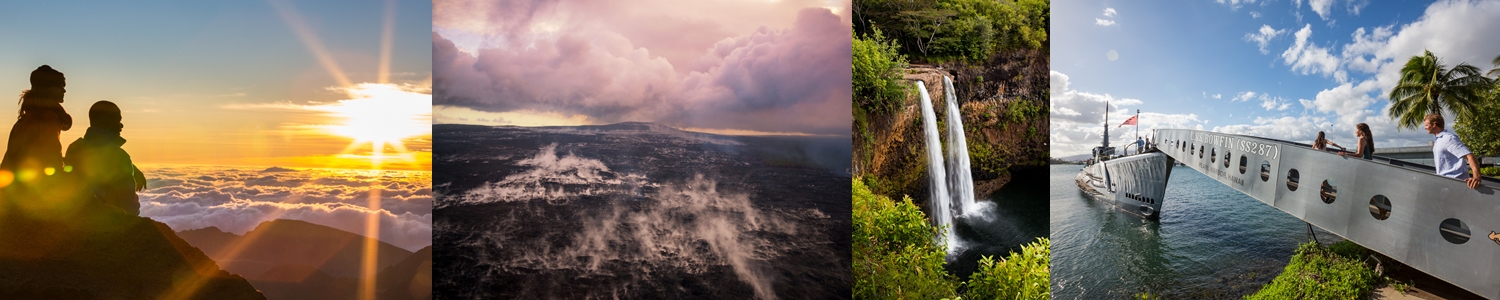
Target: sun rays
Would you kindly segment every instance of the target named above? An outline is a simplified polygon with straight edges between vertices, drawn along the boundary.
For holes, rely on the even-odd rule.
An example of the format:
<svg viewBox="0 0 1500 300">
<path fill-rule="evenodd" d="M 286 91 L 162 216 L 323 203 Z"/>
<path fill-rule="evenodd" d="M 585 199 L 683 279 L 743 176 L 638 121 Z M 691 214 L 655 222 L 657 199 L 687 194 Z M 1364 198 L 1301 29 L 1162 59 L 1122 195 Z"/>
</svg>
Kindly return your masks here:
<svg viewBox="0 0 1500 300">
<path fill-rule="evenodd" d="M 327 156 L 329 164 L 342 160 L 368 159 L 370 170 L 382 170 L 389 164 L 402 164 L 413 169 L 420 168 L 419 156 L 406 148 L 405 140 L 431 134 L 431 92 L 410 86 L 390 83 L 392 51 L 396 19 L 396 1 L 386 0 L 380 35 L 378 70 L 373 82 L 355 83 L 325 46 L 321 38 L 292 4 L 285 0 L 268 0 L 270 5 L 323 68 L 338 85 L 329 89 L 344 92 L 348 98 L 330 103 L 318 103 L 300 106 L 305 110 L 318 112 L 332 120 L 331 124 L 310 126 L 317 128 L 318 133 L 348 138 L 352 142 L 339 153 Z M 362 250 L 362 260 L 357 299 L 374 299 L 376 295 L 376 262 L 380 232 L 379 214 L 372 214 L 365 222 L 362 234 L 367 237 Z M 203 287 L 204 281 L 182 283 L 164 298 L 172 299 L 190 297 Z M 371 183 L 366 208 L 380 210 L 381 193 L 379 184 Z M 237 245 L 229 248 L 230 257 L 244 250 Z M 256 240 L 259 236 L 246 236 L 246 241 Z"/>
</svg>

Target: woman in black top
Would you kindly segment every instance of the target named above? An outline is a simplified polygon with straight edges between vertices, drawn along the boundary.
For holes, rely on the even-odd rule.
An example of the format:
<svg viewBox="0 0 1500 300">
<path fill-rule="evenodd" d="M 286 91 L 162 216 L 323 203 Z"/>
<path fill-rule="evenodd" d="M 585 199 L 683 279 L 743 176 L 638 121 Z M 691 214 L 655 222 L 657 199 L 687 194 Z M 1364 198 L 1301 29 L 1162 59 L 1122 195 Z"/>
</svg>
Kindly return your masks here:
<svg viewBox="0 0 1500 300">
<path fill-rule="evenodd" d="M 1358 144 L 1356 148 L 1356 152 L 1352 153 L 1346 152 L 1340 153 L 1341 156 L 1357 156 L 1367 160 L 1372 159 L 1374 149 L 1373 138 L 1368 125 L 1365 123 L 1359 123 L 1356 127 L 1356 134 L 1359 138 Z"/>
</svg>

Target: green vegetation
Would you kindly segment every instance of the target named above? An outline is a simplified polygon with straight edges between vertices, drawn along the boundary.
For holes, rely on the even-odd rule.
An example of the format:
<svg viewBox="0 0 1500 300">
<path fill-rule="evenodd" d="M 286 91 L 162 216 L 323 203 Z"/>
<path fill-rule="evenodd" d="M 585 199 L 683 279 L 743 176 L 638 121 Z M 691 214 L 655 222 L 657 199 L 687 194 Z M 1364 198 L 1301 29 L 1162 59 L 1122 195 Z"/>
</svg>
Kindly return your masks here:
<svg viewBox="0 0 1500 300">
<path fill-rule="evenodd" d="M 899 53 L 899 46 L 893 41 L 887 40 L 879 29 L 871 33 L 858 35 L 853 41 L 852 74 L 853 95 L 855 107 L 869 113 L 888 113 L 903 107 L 907 89 L 899 82 L 902 70 L 907 67 L 906 57 Z"/>
<path fill-rule="evenodd" d="M 1281 274 L 1255 294 L 1246 297 L 1246 299 L 1354 299 L 1366 296 L 1373 290 L 1378 281 L 1374 270 L 1362 262 L 1368 251 L 1362 247 L 1346 240 L 1324 247 L 1313 241 L 1300 245 L 1289 263 Z"/>
<path fill-rule="evenodd" d="M 944 249 L 933 243 L 941 230 L 930 225 L 921 210 L 906 196 L 900 203 L 871 193 L 861 180 L 854 180 L 853 185 L 853 217 L 854 223 L 853 248 L 855 284 L 854 298 L 904 299 L 937 299 L 955 296 L 959 285 L 956 278 L 944 271 Z"/>
<path fill-rule="evenodd" d="M 973 62 L 987 60 L 995 53 L 1022 48 L 1038 49 L 1044 47 L 1048 40 L 1048 25 L 1050 21 L 1050 2 L 1044 0 L 857 0 L 853 4 L 855 33 L 868 34 L 882 28 L 911 55 L 921 61 L 938 62 L 956 60 Z"/>
<path fill-rule="evenodd" d="M 1049 277 L 1050 241 L 1044 237 L 1023 246 L 1022 253 L 1011 253 L 1010 257 L 997 263 L 987 256 L 980 259 L 980 270 L 972 275 L 966 284 L 968 288 L 964 296 L 975 299 L 1050 299 Z"/>
<path fill-rule="evenodd" d="M 1391 92 L 1388 98 L 1393 102 L 1387 114 L 1397 122 L 1398 128 L 1419 128 L 1425 116 L 1430 113 L 1440 113 L 1445 109 L 1453 111 L 1457 118 L 1472 118 L 1483 100 L 1480 95 L 1492 86 L 1492 80 L 1481 75 L 1479 69 L 1463 62 L 1449 70 L 1428 50 L 1424 55 L 1411 57 L 1401 70 L 1402 76 L 1398 84 Z"/>
<path fill-rule="evenodd" d="M 960 296 L 976 299 L 1049 299 L 1049 271 L 1050 241 L 1044 238 L 1023 247 L 1022 253 L 1012 253 L 1007 259 L 997 261 L 985 256 L 981 261 L 980 269 L 969 281 L 962 283 L 944 269 L 944 247 L 933 242 L 943 231 L 930 225 L 925 215 L 907 196 L 898 202 L 872 193 L 865 183 L 878 181 L 871 178 L 853 179 L 853 270 L 855 278 L 854 299 L 931 299 L 954 298 Z M 958 291 L 963 287 L 968 287 L 962 295 Z"/>
<path fill-rule="evenodd" d="M 1475 153 L 1482 156 L 1486 156 L 1500 154 L 1500 127 L 1493 126 L 1493 120 L 1500 119 L 1500 84 L 1492 84 L 1489 90 L 1480 93 L 1481 102 L 1475 106 L 1471 115 L 1458 115 L 1451 128 L 1460 136 L 1461 141 Z M 1500 67 L 1498 67 L 1488 72 L 1493 75 L 1500 75 Z M 1500 57 L 1497 57 L 1496 65 L 1500 66 Z M 1495 176 L 1481 170 L 1488 176 Z"/>
</svg>

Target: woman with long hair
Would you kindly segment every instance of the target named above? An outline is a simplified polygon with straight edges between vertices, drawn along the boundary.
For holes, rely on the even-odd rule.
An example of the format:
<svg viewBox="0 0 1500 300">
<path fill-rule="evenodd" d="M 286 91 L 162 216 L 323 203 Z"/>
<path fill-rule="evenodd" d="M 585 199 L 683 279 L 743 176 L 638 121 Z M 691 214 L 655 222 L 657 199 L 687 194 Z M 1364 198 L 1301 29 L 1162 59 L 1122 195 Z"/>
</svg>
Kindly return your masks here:
<svg viewBox="0 0 1500 300">
<path fill-rule="evenodd" d="M 30 77 L 31 89 L 22 92 L 18 118 L 9 135 L 8 146 L 0 163 L 0 170 L 10 174 L 0 174 L 0 178 L 8 177 L 13 180 L 0 179 L 0 183 L 7 185 L 28 184 L 65 172 L 59 133 L 72 127 L 72 118 L 61 105 L 64 97 L 66 84 L 64 74 L 44 64 L 32 72 Z"/>
<path fill-rule="evenodd" d="M 1365 123 L 1360 123 L 1356 125 L 1356 132 L 1355 132 L 1359 139 L 1356 151 L 1352 153 L 1348 152 L 1343 152 L 1339 154 L 1342 156 L 1357 156 L 1367 160 L 1372 159 L 1374 150 L 1373 139 L 1369 126 Z"/>
<path fill-rule="evenodd" d="M 1330 142 L 1325 138 L 1325 134 L 1323 131 L 1319 131 L 1315 140 L 1312 147 L 1315 150 L 1326 150 L 1327 144 Z"/>
</svg>

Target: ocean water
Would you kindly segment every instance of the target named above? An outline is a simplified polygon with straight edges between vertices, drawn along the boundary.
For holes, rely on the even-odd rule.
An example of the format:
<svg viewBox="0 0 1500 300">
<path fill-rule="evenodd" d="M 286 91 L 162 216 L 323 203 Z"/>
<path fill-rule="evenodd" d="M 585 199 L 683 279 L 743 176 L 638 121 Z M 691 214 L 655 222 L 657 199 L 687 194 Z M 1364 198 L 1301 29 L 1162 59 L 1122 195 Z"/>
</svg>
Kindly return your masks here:
<svg viewBox="0 0 1500 300">
<path fill-rule="evenodd" d="M 1178 167 L 1171 172 L 1160 220 L 1150 221 L 1116 209 L 1109 204 L 1089 199 L 1073 182 L 1082 165 L 1052 165 L 1050 171 L 1052 248 L 1051 275 L 1052 292 L 1055 299 L 1127 298 L 1144 292 L 1168 299 L 1237 299 L 1257 291 L 1282 271 L 1297 245 L 1311 240 L 1306 223 L 1277 209 L 1227 187 L 1190 168 Z M 1341 238 L 1315 227 L 1318 240 L 1325 244 Z"/>
</svg>

